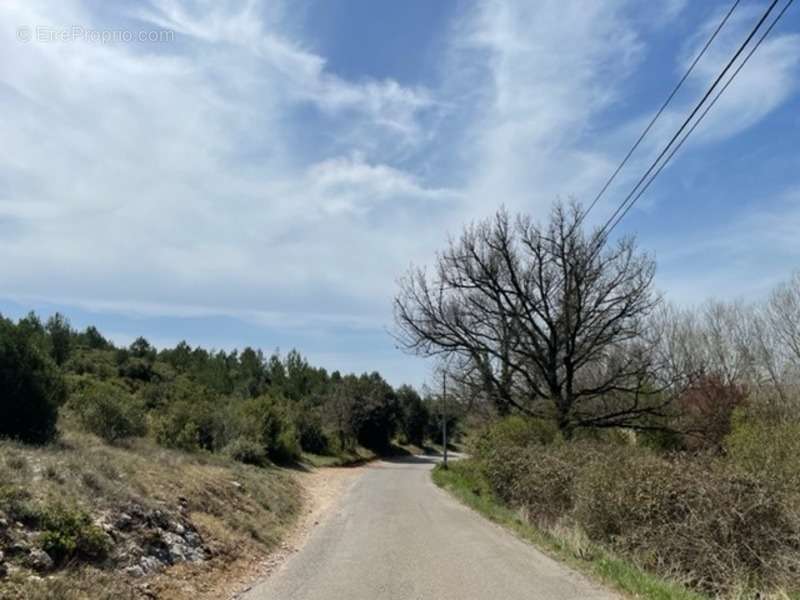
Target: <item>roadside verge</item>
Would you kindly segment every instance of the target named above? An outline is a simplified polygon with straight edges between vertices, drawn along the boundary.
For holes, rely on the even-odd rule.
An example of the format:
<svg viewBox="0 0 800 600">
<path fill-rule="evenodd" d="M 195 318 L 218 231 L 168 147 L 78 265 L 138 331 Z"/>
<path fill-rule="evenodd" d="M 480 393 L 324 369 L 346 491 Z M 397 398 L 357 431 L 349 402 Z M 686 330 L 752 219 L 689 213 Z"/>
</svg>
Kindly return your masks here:
<svg viewBox="0 0 800 600">
<path fill-rule="evenodd" d="M 433 481 L 466 505 L 488 519 L 511 531 L 519 537 L 533 544 L 552 557 L 628 596 L 648 600 L 705 600 L 705 597 L 689 590 L 675 582 L 668 581 L 645 572 L 629 562 L 615 556 L 571 531 L 544 531 L 523 520 L 519 514 L 505 506 L 485 491 L 485 487 L 467 461 L 453 462 L 447 470 L 438 465 L 432 472 Z"/>
</svg>

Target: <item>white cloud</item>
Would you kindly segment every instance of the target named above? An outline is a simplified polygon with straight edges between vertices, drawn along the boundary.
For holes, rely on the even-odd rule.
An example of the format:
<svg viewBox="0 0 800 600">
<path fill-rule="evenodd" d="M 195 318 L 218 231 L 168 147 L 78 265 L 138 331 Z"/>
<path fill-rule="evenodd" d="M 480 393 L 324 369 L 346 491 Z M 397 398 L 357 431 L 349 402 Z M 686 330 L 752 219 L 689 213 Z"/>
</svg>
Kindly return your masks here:
<svg viewBox="0 0 800 600">
<path fill-rule="evenodd" d="M 474 87 L 476 77 L 480 77 L 481 96 L 477 99 L 472 126 L 466 136 L 473 150 L 469 157 L 469 163 L 482 165 L 469 177 L 467 186 L 477 206 L 494 205 L 499 202 L 540 213 L 558 195 L 585 198 L 611 166 L 608 157 L 592 150 L 594 144 L 587 138 L 596 119 L 611 103 L 619 100 L 619 87 L 639 60 L 642 44 L 625 13 L 626 3 L 576 3 L 549 1 L 545 2 L 486 2 L 463 16 L 458 32 L 458 44 L 452 56 L 454 74 L 462 79 L 450 83 L 455 88 Z"/>
<path fill-rule="evenodd" d="M 373 122 L 408 141 L 416 141 L 421 135 L 417 118 L 419 111 L 431 108 L 433 101 L 426 89 L 404 87 L 392 80 L 352 83 L 327 72 L 325 59 L 290 41 L 278 33 L 264 29 L 256 3 L 250 2 L 233 12 L 224 10 L 225 4 L 201 5 L 200 10 L 190 11 L 181 3 L 170 0 L 156 0 L 153 9 L 139 12 L 140 17 L 161 27 L 172 29 L 206 43 L 224 43 L 240 48 L 262 60 L 280 75 L 280 83 L 289 99 L 311 102 L 327 112 L 353 111 L 365 113 Z"/>
<path fill-rule="evenodd" d="M 798 87 L 798 67 L 800 63 L 800 35 L 781 33 L 780 24 L 758 48 L 708 114 L 692 138 L 691 144 L 700 144 L 724 140 L 755 125 L 788 99 Z M 763 13 L 764 5 L 743 5 L 737 9 L 698 65 L 690 81 L 697 99 L 706 91 L 748 35 Z M 714 15 L 704 24 L 684 50 L 684 57 L 678 67 L 681 72 L 686 69 L 722 17 L 722 12 Z M 770 16 L 747 47 L 721 84 L 725 83 L 777 15 L 776 9 Z"/>
<path fill-rule="evenodd" d="M 208 309 L 252 310 L 264 314 L 364 311 L 384 314 L 374 294 L 384 295 L 399 270 L 418 253 L 408 231 L 425 232 L 426 226 L 416 227 L 414 210 L 442 211 L 455 193 L 430 187 L 413 175 L 361 153 L 359 140 L 351 138 L 351 153 L 343 158 L 335 145 L 317 150 L 332 157 L 312 163 L 295 148 L 294 135 L 305 124 L 289 117 L 294 105 L 308 98 L 325 113 L 338 113 L 329 126 L 363 131 L 369 142 L 412 143 L 418 129 L 417 112 L 430 104 L 426 92 L 404 88 L 393 81 L 351 83 L 325 71 L 324 60 L 287 43 L 263 29 L 250 8 L 240 13 L 218 12 L 194 20 L 175 3 L 159 4 L 150 15 L 153 26 L 173 28 L 192 39 L 181 51 L 154 52 L 125 45 L 18 43 L 12 27 L 4 27 L 0 50 L 18 60 L 2 62 L 2 108 L 16 118 L 0 122 L 0 135 L 15 152 L 2 155 L 0 170 L 10 184 L 0 196 L 0 219 L 17 233 L 0 239 L 0 251 L 7 259 L 0 267 L 4 291 L 135 305 L 177 306 L 190 315 L 196 302 Z M 32 4 L 4 5 L 4 23 L 68 27 L 72 24 L 100 27 L 75 4 L 48 18 Z M 277 67 L 264 70 L 264 60 Z"/>
<path fill-rule="evenodd" d="M 14 59 L 0 61 L 0 137 L 9 151 L 0 156 L 0 296 L 47 299 L 108 313 L 178 316 L 225 316 L 266 326 L 373 328 L 388 325 L 395 278 L 412 262 L 425 264 L 461 223 L 494 210 L 501 203 L 541 215 L 556 196 L 590 199 L 638 133 L 644 118 L 625 92 L 647 49 L 642 33 L 680 15 L 686 1 L 674 0 L 653 11 L 631 0 L 602 3 L 510 0 L 465 5 L 448 33 L 440 80 L 409 87 L 392 80 L 348 79 L 332 71 L 324 56 L 309 50 L 283 2 L 239 3 L 157 0 L 124 16 L 126 26 L 173 29 L 177 39 L 167 44 L 21 43 L 14 37 L 17 26 L 111 27 L 109 13 L 69 0 L 60 3 L 6 2 L 0 4 L 0 55 Z M 703 140 L 710 142 L 752 126 L 782 103 L 795 86 L 799 40 L 787 34 L 772 37 L 712 114 Z M 630 115 L 609 125 L 607 112 L 629 110 Z M 682 114 L 678 109 L 664 117 L 664 130 Z M 642 162 L 657 144 L 651 141 L 638 160 Z"/>
</svg>

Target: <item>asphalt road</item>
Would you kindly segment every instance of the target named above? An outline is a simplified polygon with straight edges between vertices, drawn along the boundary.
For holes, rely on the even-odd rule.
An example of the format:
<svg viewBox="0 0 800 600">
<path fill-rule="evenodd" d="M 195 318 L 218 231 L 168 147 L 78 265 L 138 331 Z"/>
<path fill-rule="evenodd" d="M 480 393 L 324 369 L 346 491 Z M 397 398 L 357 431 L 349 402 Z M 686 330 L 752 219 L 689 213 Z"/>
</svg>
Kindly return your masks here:
<svg viewBox="0 0 800 600">
<path fill-rule="evenodd" d="M 612 598 L 616 597 L 463 506 L 433 484 L 430 477 L 433 458 L 411 457 L 374 463 L 363 470 L 312 533 L 305 545 L 268 579 L 256 586 L 244 597 L 248 600 L 566 600 Z"/>
</svg>

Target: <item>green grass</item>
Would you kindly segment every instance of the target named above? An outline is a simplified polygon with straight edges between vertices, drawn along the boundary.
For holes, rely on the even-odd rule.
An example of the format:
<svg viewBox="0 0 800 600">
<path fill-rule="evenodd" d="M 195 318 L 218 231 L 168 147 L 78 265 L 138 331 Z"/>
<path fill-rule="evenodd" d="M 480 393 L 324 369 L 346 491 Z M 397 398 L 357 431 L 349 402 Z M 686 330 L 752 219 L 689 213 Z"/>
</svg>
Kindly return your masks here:
<svg viewBox="0 0 800 600">
<path fill-rule="evenodd" d="M 705 600 L 707 597 L 692 591 L 679 584 L 653 575 L 593 544 L 575 530 L 563 530 L 545 531 L 526 522 L 517 513 L 501 503 L 492 494 L 473 462 L 466 460 L 452 463 L 447 471 L 438 465 L 433 472 L 433 479 L 435 483 L 452 494 L 466 505 L 492 521 L 509 529 L 521 538 L 532 543 L 553 557 L 631 597 L 649 600 Z"/>
</svg>

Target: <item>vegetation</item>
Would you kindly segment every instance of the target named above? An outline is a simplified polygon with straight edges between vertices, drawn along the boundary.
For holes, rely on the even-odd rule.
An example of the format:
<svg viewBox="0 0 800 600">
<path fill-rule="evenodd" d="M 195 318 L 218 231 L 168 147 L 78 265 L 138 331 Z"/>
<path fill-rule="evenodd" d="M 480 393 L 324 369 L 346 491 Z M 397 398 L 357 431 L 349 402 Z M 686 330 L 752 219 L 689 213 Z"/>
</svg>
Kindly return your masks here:
<svg viewBox="0 0 800 600">
<path fill-rule="evenodd" d="M 63 377 L 45 351 L 37 341 L 36 333 L 29 330 L 27 322 L 23 321 L 17 326 L 0 316 L 0 388 L 2 392 L 0 399 L 0 436 L 13 436 L 28 442 L 45 442 L 55 435 L 58 409 L 65 399 L 65 387 Z"/>
<path fill-rule="evenodd" d="M 798 454 L 786 452 L 783 440 L 764 436 L 763 426 L 739 419 L 726 441 L 736 451 L 723 455 L 657 451 L 637 443 L 636 438 L 605 436 L 569 441 L 541 433 L 548 425 L 528 418 L 529 431 L 525 432 L 522 417 L 508 417 L 489 426 L 472 440 L 473 458 L 454 465 L 461 478 L 469 478 L 469 491 L 515 511 L 527 522 L 552 537 L 579 537 L 644 569 L 711 595 L 727 595 L 782 590 L 797 592 L 797 570 L 800 565 L 800 493 L 795 483 L 799 466 Z M 763 455 L 769 454 L 775 467 L 765 472 Z"/>
<path fill-rule="evenodd" d="M 0 547 L 4 554 L 5 577 L 0 577 L 0 597 L 12 599 L 49 598 L 140 598 L 147 595 L 181 599 L 196 598 L 204 589 L 207 597 L 223 597 L 234 585 L 248 562 L 261 560 L 276 547 L 300 510 L 301 488 L 286 470 L 248 466 L 213 453 L 187 453 L 163 448 L 150 439 L 140 438 L 112 444 L 84 431 L 76 420 L 67 418 L 60 423 L 60 441 L 42 446 L 0 440 Z"/>
<path fill-rule="evenodd" d="M 487 518 L 509 529 L 522 538 L 537 545 L 549 554 L 633 597 L 648 600 L 703 600 L 704 596 L 688 589 L 679 583 L 650 574 L 630 561 L 620 558 L 602 547 L 591 542 L 577 530 L 556 527 L 546 528 L 535 526 L 517 510 L 504 503 L 493 494 L 478 463 L 472 460 L 453 462 L 447 470 L 437 466 L 433 474 L 434 482 L 452 493 L 463 502 Z"/>
<path fill-rule="evenodd" d="M 96 589 L 109 589 L 108 597 L 187 597 L 202 587 L 208 591 L 220 577 L 235 576 L 238 563 L 259 560 L 274 548 L 300 508 L 301 490 L 293 478 L 274 463 L 292 467 L 301 460 L 316 465 L 356 463 L 392 450 L 393 441 L 422 445 L 431 426 L 430 402 L 405 385 L 397 391 L 378 374 L 344 375 L 311 366 L 297 351 L 266 357 L 260 350 L 210 351 L 185 344 L 158 350 L 142 337 L 127 347 L 117 347 L 93 327 L 76 332 L 65 317 L 56 314 L 44 323 L 33 313 L 16 322 L 0 318 L 0 596 L 14 598 L 97 597 Z M 209 592 L 215 598 L 230 592 L 225 587 Z M 183 566 L 168 577 L 164 571 L 178 564 Z M 149 588 L 139 588 L 145 575 Z"/>
<path fill-rule="evenodd" d="M 661 413 L 664 403 L 647 380 L 654 369 L 643 322 L 659 300 L 652 289 L 655 262 L 639 251 L 631 238 L 610 246 L 602 236 L 583 234 L 580 207 L 556 205 L 547 224 L 538 224 L 524 214 L 513 220 L 503 209 L 493 218 L 469 227 L 439 258 L 431 277 L 425 269 L 412 270 L 403 281 L 394 305 L 399 337 L 407 349 L 428 356 L 445 356 L 452 364 L 450 376 L 504 415 L 513 410 L 554 420 L 567 438 L 578 428 L 601 428 L 642 425 L 644 419 Z"/>
<path fill-rule="evenodd" d="M 303 453 L 346 456 L 361 446 L 378 453 L 386 452 L 397 435 L 409 443 L 423 445 L 432 417 L 425 401 L 408 385 L 395 390 L 378 374 L 346 375 L 311 366 L 297 351 L 267 357 L 259 350 L 209 351 L 182 343 L 159 351 L 141 337 L 126 348 L 118 348 L 92 327 L 78 333 L 62 315 L 52 316 L 45 325 L 32 313 L 17 323 L 0 317 L 0 377 L 5 391 L 0 401 L 0 435 L 39 444 L 56 438 L 59 408 L 84 429 L 113 444 L 148 435 L 164 447 L 192 451 L 221 452 L 251 464 L 297 461 Z"/>
<path fill-rule="evenodd" d="M 652 260 L 636 251 L 632 239 L 610 244 L 603 235 L 582 233 L 579 207 L 556 206 L 549 221 L 540 226 L 523 215 L 514 220 L 501 210 L 494 219 L 470 227 L 440 256 L 432 277 L 423 270 L 410 272 L 395 303 L 400 338 L 412 352 L 441 357 L 461 403 L 471 407 L 470 459 L 453 465 L 452 473 L 436 472 L 436 478 L 474 506 L 506 523 L 511 514 L 548 546 L 573 548 L 579 559 L 586 552 L 592 570 L 609 557 L 702 594 L 729 598 L 800 595 L 800 325 L 800 273 L 778 286 L 765 302 L 751 305 L 713 301 L 694 309 L 666 305 L 651 289 Z M 643 590 L 615 581 L 620 588 L 647 596 Z M 656 586 L 651 597 L 672 597 Z"/>
</svg>

